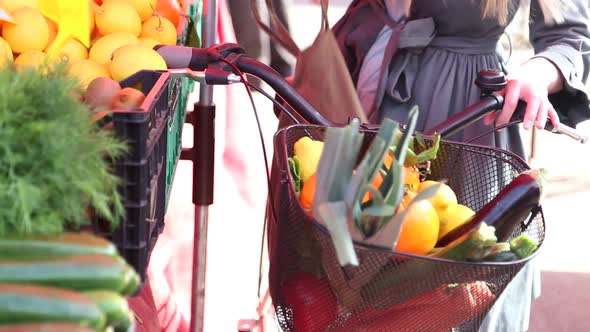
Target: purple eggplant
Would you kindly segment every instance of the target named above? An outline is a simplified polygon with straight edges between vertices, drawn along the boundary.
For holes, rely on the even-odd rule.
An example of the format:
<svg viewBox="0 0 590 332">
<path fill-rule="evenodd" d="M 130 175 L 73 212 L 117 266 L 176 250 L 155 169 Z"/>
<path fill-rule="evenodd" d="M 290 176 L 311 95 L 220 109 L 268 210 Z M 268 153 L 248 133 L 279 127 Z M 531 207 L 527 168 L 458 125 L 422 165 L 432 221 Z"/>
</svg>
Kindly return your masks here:
<svg viewBox="0 0 590 332">
<path fill-rule="evenodd" d="M 498 242 L 502 242 L 507 241 L 516 229 L 530 214 L 535 212 L 540 206 L 540 201 L 543 193 L 544 181 L 543 170 L 528 170 L 520 174 L 504 188 L 499 193 L 495 198 L 482 208 L 465 223 L 449 232 L 437 242 L 437 247 L 443 247 L 454 241 L 478 226 L 482 221 L 491 226 L 495 227 Z"/>
</svg>

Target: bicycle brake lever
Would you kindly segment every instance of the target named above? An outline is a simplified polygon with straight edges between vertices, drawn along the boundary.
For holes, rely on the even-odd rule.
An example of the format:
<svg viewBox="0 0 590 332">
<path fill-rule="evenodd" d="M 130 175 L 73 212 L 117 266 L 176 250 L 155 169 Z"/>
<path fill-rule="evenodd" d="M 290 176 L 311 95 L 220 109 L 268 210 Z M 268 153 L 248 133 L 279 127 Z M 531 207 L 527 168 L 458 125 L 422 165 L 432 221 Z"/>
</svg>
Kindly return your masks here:
<svg viewBox="0 0 590 332">
<path fill-rule="evenodd" d="M 584 135 L 578 130 L 562 123 L 561 122 L 557 128 L 553 126 L 552 122 L 548 119 L 544 128 L 546 130 L 553 133 L 565 135 L 581 143 L 582 144 L 586 144 L 588 140 L 588 136 Z M 522 100 L 518 105 L 516 110 L 512 116 L 510 121 L 517 121 L 522 122 L 524 116 L 526 105 Z"/>
<path fill-rule="evenodd" d="M 484 97 L 501 90 L 506 86 L 507 82 L 504 73 L 495 69 L 485 69 L 480 71 L 475 83 L 481 90 L 482 97 Z M 581 133 L 579 131 L 564 124 L 561 124 L 555 129 L 549 118 L 544 129 L 553 133 L 563 134 L 583 144 L 585 144 L 588 140 L 588 136 Z M 526 105 L 524 102 L 520 101 L 516 109 L 511 118 L 511 122 L 513 121 L 522 122 L 525 113 Z"/>
</svg>

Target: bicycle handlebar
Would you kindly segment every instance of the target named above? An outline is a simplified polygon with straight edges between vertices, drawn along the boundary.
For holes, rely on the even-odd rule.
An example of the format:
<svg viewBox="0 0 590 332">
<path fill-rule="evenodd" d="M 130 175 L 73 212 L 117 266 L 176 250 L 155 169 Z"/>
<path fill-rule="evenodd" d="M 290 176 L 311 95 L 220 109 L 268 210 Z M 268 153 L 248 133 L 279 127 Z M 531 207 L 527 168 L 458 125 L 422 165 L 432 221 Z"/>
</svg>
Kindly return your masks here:
<svg viewBox="0 0 590 332">
<path fill-rule="evenodd" d="M 310 104 L 275 70 L 261 62 L 243 55 L 244 51 L 236 44 L 222 44 L 207 48 L 194 48 L 183 46 L 158 45 L 154 48 L 164 59 L 170 69 L 186 68 L 197 71 L 202 71 L 213 65 L 225 65 L 223 62 L 230 61 L 242 72 L 258 77 L 265 82 L 280 96 L 303 118 L 311 124 L 326 126 L 344 125 L 334 123 L 326 119 Z M 437 133 L 444 137 L 449 136 L 463 129 L 488 114 L 502 109 L 504 101 L 503 97 L 492 92 L 499 90 L 505 83 L 505 79 L 502 73 L 494 70 L 482 70 L 481 74 L 476 83 L 483 91 L 487 86 L 489 90 L 481 100 L 423 134 L 430 135 Z M 574 129 L 562 124 L 557 128 L 553 128 L 552 124 L 548 121 L 545 129 L 552 132 L 564 134 L 582 143 L 586 143 L 589 138 Z M 523 121 L 524 109 L 522 102 L 510 121 Z M 230 68 L 227 64 L 224 68 L 230 72 L 234 71 Z"/>
<path fill-rule="evenodd" d="M 284 78 L 273 69 L 256 60 L 246 57 L 240 57 L 235 63 L 242 72 L 256 76 L 265 82 L 299 114 L 307 121 L 312 124 L 326 126 L 332 126 L 336 124 L 326 119 L 294 89 L 292 85 L 287 82 Z"/>
<path fill-rule="evenodd" d="M 495 94 L 491 94 L 484 97 L 478 102 L 468 107 L 463 111 L 453 116 L 436 126 L 428 130 L 423 134 L 431 136 L 437 133 L 444 137 L 453 135 L 469 125 L 479 120 L 488 114 L 501 109 L 504 102 L 503 96 Z"/>
</svg>

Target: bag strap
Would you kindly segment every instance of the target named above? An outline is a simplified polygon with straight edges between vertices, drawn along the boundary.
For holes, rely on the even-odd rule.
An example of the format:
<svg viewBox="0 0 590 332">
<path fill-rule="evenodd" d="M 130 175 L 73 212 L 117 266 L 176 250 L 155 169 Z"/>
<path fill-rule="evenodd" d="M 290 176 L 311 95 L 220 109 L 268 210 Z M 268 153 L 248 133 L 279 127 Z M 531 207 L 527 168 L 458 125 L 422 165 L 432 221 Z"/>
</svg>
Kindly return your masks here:
<svg viewBox="0 0 590 332">
<path fill-rule="evenodd" d="M 271 0 L 265 0 L 266 7 L 269 15 L 270 26 L 265 23 L 261 18 L 258 8 L 258 0 L 250 0 L 251 7 L 251 11 L 259 27 L 290 53 L 296 57 L 301 51 L 293 39 L 288 30 L 277 15 Z"/>
<path fill-rule="evenodd" d="M 321 3 L 321 13 L 322 17 L 321 26 L 321 31 L 325 31 L 330 29 L 329 23 L 328 20 L 328 14 L 329 0 L 321 0 L 320 5 Z"/>
<path fill-rule="evenodd" d="M 386 46 L 378 78 L 378 85 L 376 93 L 368 113 L 368 117 L 371 119 L 379 110 L 381 102 L 385 94 L 387 77 L 386 73 L 388 72 L 391 62 L 398 50 L 400 33 L 409 19 L 403 14 L 397 22 L 391 19 L 386 13 L 386 8 L 382 2 L 369 1 L 371 7 L 374 11 L 382 20 L 382 21 L 392 29 L 392 34 Z"/>
</svg>

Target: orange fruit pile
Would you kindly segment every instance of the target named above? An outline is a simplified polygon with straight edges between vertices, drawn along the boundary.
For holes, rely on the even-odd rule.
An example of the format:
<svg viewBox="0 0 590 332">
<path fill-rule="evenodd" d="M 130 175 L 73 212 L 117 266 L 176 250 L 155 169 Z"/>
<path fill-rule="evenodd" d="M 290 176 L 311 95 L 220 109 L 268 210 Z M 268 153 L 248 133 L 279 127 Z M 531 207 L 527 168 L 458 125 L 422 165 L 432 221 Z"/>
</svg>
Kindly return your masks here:
<svg viewBox="0 0 590 332">
<path fill-rule="evenodd" d="M 162 66 L 163 60 L 152 48 L 156 45 L 176 45 L 178 33 L 177 28 L 182 11 L 178 0 L 88 0 L 90 15 L 88 32 L 91 37 L 91 44 L 88 48 L 76 39 L 70 39 L 62 46 L 56 59 L 48 59 L 47 52 L 52 45 L 59 28 L 56 23 L 41 14 L 38 0 L 0 0 L 0 7 L 10 14 L 15 23 L 0 21 L 1 36 L 0 41 L 0 67 L 15 62 L 16 68 L 37 67 L 50 61 L 65 61 L 71 69 L 70 73 L 81 80 L 83 86 L 87 86 L 92 79 L 99 77 L 115 78 L 119 80 L 126 78 L 129 74 L 141 70 L 166 70 L 166 65 Z M 136 44 L 146 45 L 145 49 L 136 47 L 136 51 L 123 53 L 125 57 L 142 60 L 137 62 L 122 58 L 122 62 L 135 64 L 123 71 L 120 66 L 111 67 L 114 51 L 123 46 Z"/>
</svg>

